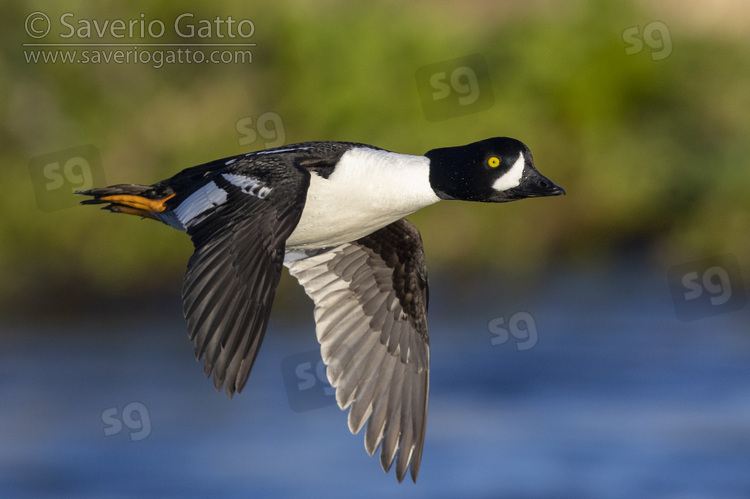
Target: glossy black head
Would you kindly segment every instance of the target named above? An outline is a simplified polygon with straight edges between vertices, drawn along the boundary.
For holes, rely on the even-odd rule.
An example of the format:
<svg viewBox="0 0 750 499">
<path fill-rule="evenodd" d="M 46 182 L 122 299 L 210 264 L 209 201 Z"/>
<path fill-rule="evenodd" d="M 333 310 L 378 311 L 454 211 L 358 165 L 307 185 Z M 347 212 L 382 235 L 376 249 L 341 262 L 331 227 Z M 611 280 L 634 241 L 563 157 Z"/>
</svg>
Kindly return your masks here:
<svg viewBox="0 0 750 499">
<path fill-rule="evenodd" d="M 487 202 L 504 202 L 531 197 L 552 196 L 565 194 L 565 190 L 545 177 L 536 170 L 529 149 L 520 141 L 505 137 L 496 137 L 461 146 L 434 149 L 424 154 L 430 161 L 430 182 L 433 189 L 440 198 Z"/>
</svg>

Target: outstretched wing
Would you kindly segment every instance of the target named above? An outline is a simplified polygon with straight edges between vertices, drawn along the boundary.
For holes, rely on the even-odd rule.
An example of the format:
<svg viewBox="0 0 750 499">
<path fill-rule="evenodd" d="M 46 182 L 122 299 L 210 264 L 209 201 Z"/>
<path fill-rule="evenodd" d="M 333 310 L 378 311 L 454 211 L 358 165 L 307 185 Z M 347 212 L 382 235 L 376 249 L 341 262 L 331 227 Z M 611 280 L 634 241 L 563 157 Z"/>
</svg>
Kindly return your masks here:
<svg viewBox="0 0 750 499">
<path fill-rule="evenodd" d="M 262 162 L 216 174 L 176 208 L 175 212 L 184 223 L 196 249 L 189 261 L 182 288 L 183 308 L 197 360 L 203 357 L 206 376 L 213 374 L 214 383 L 218 391 L 225 384 L 227 393 L 230 397 L 244 387 L 259 349 L 267 324 L 285 253 L 285 241 L 297 225 L 304 205 L 310 174 L 293 163 L 293 159 L 280 155 L 268 156 Z"/>
<path fill-rule="evenodd" d="M 327 365 L 327 376 L 332 386 L 336 388 L 336 400 L 342 410 L 349 408 L 348 425 L 352 433 L 358 433 L 366 423 L 365 447 L 370 456 L 381 446 L 380 462 L 386 473 L 396 459 L 397 480 L 402 481 L 409 465 L 414 482 L 418 474 L 424 441 L 429 385 L 429 344 L 426 317 L 428 301 L 428 283 L 423 247 L 418 230 L 404 218 L 363 238 L 322 252 L 290 253 L 287 260 L 290 273 L 297 278 L 315 304 L 316 334 L 321 345 L 322 359 Z"/>
</svg>

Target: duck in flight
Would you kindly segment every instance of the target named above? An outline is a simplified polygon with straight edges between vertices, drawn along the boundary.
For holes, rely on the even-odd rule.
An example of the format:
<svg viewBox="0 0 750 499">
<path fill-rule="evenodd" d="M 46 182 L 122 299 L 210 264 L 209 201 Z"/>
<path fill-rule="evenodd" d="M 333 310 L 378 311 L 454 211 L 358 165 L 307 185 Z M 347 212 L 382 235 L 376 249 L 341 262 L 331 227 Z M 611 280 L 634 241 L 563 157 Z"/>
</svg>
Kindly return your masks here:
<svg viewBox="0 0 750 499">
<path fill-rule="evenodd" d="M 536 171 L 530 150 L 517 139 L 498 137 L 460 146 L 432 149 L 422 156 L 401 154 L 359 143 L 324 141 L 302 143 L 239 155 L 192 167 L 153 185 L 122 184 L 76 192 L 90 197 L 81 204 L 104 204 L 109 211 L 151 218 L 188 233 L 195 247 L 182 284 L 183 311 L 197 360 L 203 359 L 205 373 L 230 396 L 244 388 L 264 335 L 283 265 L 287 267 L 313 301 L 316 332 L 329 381 L 336 390 L 336 399 L 341 410 L 349 409 L 348 426 L 354 435 L 364 428 L 365 450 L 372 456 L 380 446 L 380 463 L 387 473 L 395 461 L 396 477 L 401 483 L 408 470 L 416 483 L 424 443 L 429 384 L 428 279 L 420 233 L 404 216 L 442 200 L 506 202 L 524 198 L 562 195 L 566 191 Z"/>
</svg>

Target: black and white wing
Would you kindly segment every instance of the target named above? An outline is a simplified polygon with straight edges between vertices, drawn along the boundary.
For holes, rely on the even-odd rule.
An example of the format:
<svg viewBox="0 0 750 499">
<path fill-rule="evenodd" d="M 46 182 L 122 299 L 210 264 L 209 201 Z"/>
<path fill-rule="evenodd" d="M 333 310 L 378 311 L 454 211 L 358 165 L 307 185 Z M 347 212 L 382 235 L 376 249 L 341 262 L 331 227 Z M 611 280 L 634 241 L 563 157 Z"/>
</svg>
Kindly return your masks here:
<svg viewBox="0 0 750 499">
<path fill-rule="evenodd" d="M 402 481 L 410 465 L 412 479 L 416 481 L 420 465 L 424 441 L 429 385 L 429 344 L 426 317 L 428 302 L 428 280 L 422 243 L 418 230 L 408 221 L 402 219 L 363 238 L 325 251 L 289 255 L 288 264 L 290 273 L 297 278 L 315 304 L 316 331 L 329 381 L 336 390 L 336 400 L 342 410 L 349 408 L 348 423 L 350 431 L 356 435 L 367 422 L 364 441 L 367 452 L 371 455 L 381 446 L 380 462 L 387 473 L 395 458 L 397 480 Z"/>
<path fill-rule="evenodd" d="M 195 250 L 189 261 L 182 288 L 183 308 L 197 360 L 203 357 L 206 376 L 213 374 L 214 383 L 218 391 L 225 384 L 229 397 L 244 388 L 265 332 L 276 288 L 279 281 L 285 253 L 285 241 L 297 225 L 304 205 L 311 174 L 294 164 L 292 156 L 268 155 L 261 161 L 233 164 L 231 169 L 215 172 L 206 177 L 206 183 L 173 209 L 194 242 Z"/>
</svg>

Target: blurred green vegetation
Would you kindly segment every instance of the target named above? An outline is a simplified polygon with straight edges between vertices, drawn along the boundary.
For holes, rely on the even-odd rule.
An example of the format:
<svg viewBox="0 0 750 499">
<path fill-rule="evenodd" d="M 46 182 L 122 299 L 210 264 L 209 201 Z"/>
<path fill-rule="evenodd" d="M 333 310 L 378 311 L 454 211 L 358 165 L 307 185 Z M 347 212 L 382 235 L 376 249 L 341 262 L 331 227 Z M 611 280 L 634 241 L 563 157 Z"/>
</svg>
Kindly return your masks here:
<svg viewBox="0 0 750 499">
<path fill-rule="evenodd" d="M 750 183 L 750 55 L 747 36 L 696 28 L 676 9 L 591 0 L 561 3 L 431 1 L 370 3 L 334 1 L 188 3 L 67 3 L 64 7 L 35 1 L 5 6 L 0 35 L 0 152 L 3 166 L 0 170 L 0 303 L 5 311 L 27 307 L 42 313 L 60 303 L 97 293 L 118 297 L 148 297 L 163 288 L 175 294 L 192 247 L 185 235 L 154 222 L 106 214 L 90 207 L 72 207 L 47 213 L 40 210 L 27 166 L 34 157 L 89 143 L 100 151 L 107 183 L 153 183 L 195 164 L 264 147 L 263 139 L 241 146 L 236 122 L 272 111 L 282 119 L 286 143 L 310 140 L 347 140 L 368 143 L 399 152 L 421 154 L 434 147 L 463 144 L 493 136 L 513 136 L 529 145 L 539 170 L 567 189 L 568 196 L 500 205 L 443 202 L 411 216 L 422 232 L 430 268 L 507 269 L 532 273 L 566 261 L 606 263 L 638 253 L 667 267 L 722 253 L 732 253 L 749 267 L 750 229 L 747 194 Z M 25 61 L 22 44 L 33 41 L 24 32 L 24 19 L 38 9 L 54 20 L 69 11 L 78 19 L 161 19 L 168 26 L 182 12 L 193 12 L 196 19 L 251 19 L 255 26 L 252 64 L 173 64 L 157 69 L 147 64 L 30 64 Z M 489 65 L 495 104 L 488 110 L 435 122 L 424 119 L 414 72 L 423 65 L 479 53 Z M 658 20 L 666 24 L 672 54 L 654 61 L 650 47 L 628 56 L 623 31 Z M 186 40 L 166 37 L 158 41 L 180 43 Z"/>
</svg>

